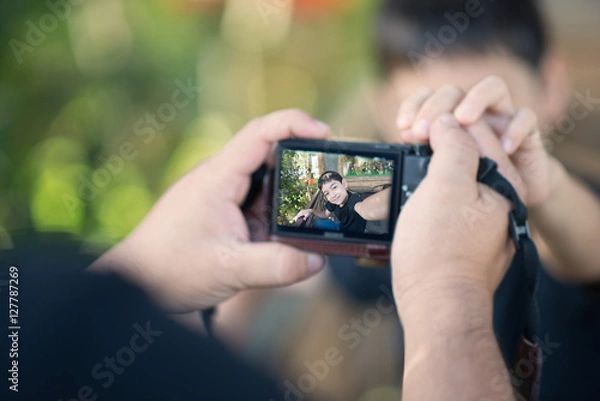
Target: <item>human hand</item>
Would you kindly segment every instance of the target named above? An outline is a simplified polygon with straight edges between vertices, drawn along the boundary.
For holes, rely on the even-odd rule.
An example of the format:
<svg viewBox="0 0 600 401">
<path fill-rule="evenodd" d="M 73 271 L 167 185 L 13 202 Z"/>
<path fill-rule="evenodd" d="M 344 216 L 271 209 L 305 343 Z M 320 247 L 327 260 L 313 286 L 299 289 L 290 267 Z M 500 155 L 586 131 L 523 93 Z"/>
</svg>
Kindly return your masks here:
<svg viewBox="0 0 600 401">
<path fill-rule="evenodd" d="M 401 313 L 412 306 L 432 302 L 440 306 L 468 294 L 477 294 L 476 299 L 491 300 L 512 259 L 514 247 L 508 236 L 508 215 L 510 208 L 509 202 L 491 188 L 476 181 L 480 152 L 495 160 L 503 151 L 499 142 L 492 131 L 479 126 L 483 148 L 466 132 L 449 113 L 436 119 L 432 125 L 430 141 L 434 151 L 427 175 L 405 205 L 399 216 L 392 248 L 392 264 L 394 293 Z M 511 175 L 511 164 L 501 163 L 498 169 L 507 177 Z M 513 182 L 518 192 L 524 189 L 517 183 Z"/>
<path fill-rule="evenodd" d="M 305 220 L 312 214 L 313 210 L 314 209 L 304 209 L 297 213 L 297 215 L 292 219 L 295 221 L 296 221 L 300 218 L 304 220 Z"/>
<path fill-rule="evenodd" d="M 250 122 L 216 155 L 197 166 L 181 178 L 163 195 L 145 218 L 129 236 L 110 250 L 91 266 L 92 271 L 116 271 L 143 288 L 165 308 L 173 312 L 187 312 L 211 307 L 225 300 L 241 290 L 248 288 L 283 286 L 306 279 L 322 269 L 324 261 L 320 255 L 306 253 L 279 243 L 250 243 L 248 226 L 240 209 L 250 185 L 250 176 L 270 155 L 276 142 L 293 136 L 312 139 L 324 139 L 329 131 L 329 127 L 297 109 L 273 113 Z"/>
<path fill-rule="evenodd" d="M 480 152 L 494 159 L 498 152 L 503 153 L 500 143 L 493 132 L 484 124 L 477 128 L 478 142 L 462 128 L 451 114 L 446 114 L 433 121 L 430 140 L 434 152 L 424 179 L 406 203 L 400 214 L 392 247 L 392 283 L 399 314 L 404 327 L 405 361 L 403 384 L 403 397 L 407 399 L 446 399 L 449 393 L 458 394 L 465 399 L 496 399 L 500 393 L 510 397 L 513 392 L 493 329 L 493 295 L 508 267 L 514 252 L 514 247 L 508 236 L 508 222 L 509 202 L 491 188 L 476 182 Z M 426 386 L 432 381 L 441 384 L 441 388 L 431 389 Z"/>
<path fill-rule="evenodd" d="M 525 185 L 522 199 L 527 206 L 534 207 L 545 203 L 556 188 L 558 164 L 545 150 L 535 114 L 530 108 L 522 108 L 515 111 L 506 83 L 500 77 L 490 76 L 479 83 L 466 93 L 457 87 L 449 85 L 441 88 L 435 92 L 426 88 L 417 91 L 402 103 L 397 120 L 401 138 L 408 143 L 426 142 L 429 138 L 431 122 L 444 113 L 453 113 L 458 122 L 472 133 L 471 127 L 478 121 L 484 121 L 492 128 L 501 141 L 504 149 Z"/>
</svg>

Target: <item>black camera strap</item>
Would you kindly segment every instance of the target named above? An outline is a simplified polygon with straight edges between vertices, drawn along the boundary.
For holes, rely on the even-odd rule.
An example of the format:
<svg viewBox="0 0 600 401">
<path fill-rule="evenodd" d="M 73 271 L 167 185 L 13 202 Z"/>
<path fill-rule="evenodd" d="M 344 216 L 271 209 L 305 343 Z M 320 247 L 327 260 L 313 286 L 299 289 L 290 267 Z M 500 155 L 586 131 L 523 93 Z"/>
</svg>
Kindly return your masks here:
<svg viewBox="0 0 600 401">
<path fill-rule="evenodd" d="M 518 269 L 524 270 L 526 281 L 527 293 L 526 300 L 528 308 L 522 335 L 529 344 L 526 346 L 538 352 L 525 352 L 521 349 L 518 353 L 523 355 L 527 353 L 528 362 L 536 366 L 536 372 L 528 376 L 525 385 L 518 386 L 528 399 L 537 399 L 539 394 L 539 382 L 541 371 L 541 355 L 536 343 L 539 324 L 539 309 L 534 296 L 538 273 L 541 268 L 541 263 L 536 246 L 531 237 L 528 221 L 528 210 L 509 181 L 497 171 L 497 163 L 487 158 L 481 158 L 479 166 L 477 180 L 482 183 L 492 188 L 507 199 L 513 203 L 513 209 L 509 213 L 509 234 L 515 246 L 516 250 L 513 261 Z M 518 358 L 517 364 L 523 360 Z"/>
</svg>

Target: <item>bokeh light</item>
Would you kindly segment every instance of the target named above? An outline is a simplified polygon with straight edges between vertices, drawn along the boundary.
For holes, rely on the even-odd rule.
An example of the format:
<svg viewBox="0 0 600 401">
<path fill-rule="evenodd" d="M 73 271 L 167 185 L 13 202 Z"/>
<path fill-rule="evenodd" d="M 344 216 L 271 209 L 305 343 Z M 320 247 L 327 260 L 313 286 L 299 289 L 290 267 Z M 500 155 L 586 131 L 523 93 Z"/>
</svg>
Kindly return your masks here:
<svg viewBox="0 0 600 401">
<path fill-rule="evenodd" d="M 76 234 L 81 234 L 84 222 L 84 208 L 78 192 L 76 178 L 83 170 L 84 166 L 50 166 L 45 168 L 38 178 L 34 186 L 31 204 L 31 213 L 34 226 L 37 231 L 58 231 Z"/>
<path fill-rule="evenodd" d="M 358 122 L 365 102 L 358 99 L 378 76 L 372 25 L 379 2 L 368 0 L 92 0 L 74 3 L 62 16 L 44 2 L 18 2 L 2 11 L 0 40 L 9 44 L 16 39 L 25 50 L 18 51 L 10 44 L 0 56 L 0 224 L 6 232 L 23 229 L 65 231 L 111 244 L 128 233 L 153 201 L 188 169 L 217 152 L 248 120 L 282 108 L 300 108 L 325 121 L 334 122 L 336 133 L 360 135 L 365 131 Z M 83 199 L 89 180 L 100 179 L 106 160 L 119 156 L 123 147 L 131 146 L 135 155 L 123 163 L 91 200 Z M 159 111 L 170 105 L 180 82 L 200 87 L 168 122 L 160 120 Z M 72 196 L 78 202 L 72 216 L 63 203 Z M 580 76 L 590 80 L 593 63 L 588 66 Z M 117 219 L 119 212 L 130 216 Z"/>
<path fill-rule="evenodd" d="M 75 10 L 74 14 L 69 20 L 70 34 L 74 56 L 78 67 L 81 72 L 92 74 L 104 73 L 115 71 L 126 62 L 131 49 L 132 41 L 132 35 L 125 17 L 124 5 L 122 0 L 113 0 L 109 1 L 87 1 Z"/>
<path fill-rule="evenodd" d="M 170 162 L 165 171 L 162 183 L 162 188 L 167 188 L 180 177 L 201 161 L 211 156 L 221 149 L 233 135 L 233 132 L 229 125 L 225 116 L 215 112 L 216 113 L 209 113 L 191 123 L 184 132 L 182 141 L 175 150 L 171 157 Z"/>
<path fill-rule="evenodd" d="M 114 240 L 122 238 L 128 234 L 143 218 L 150 209 L 152 205 L 153 201 L 147 189 L 138 185 L 121 185 L 110 189 L 95 203 L 96 215 L 99 225 L 99 233 L 102 237 Z"/>
</svg>

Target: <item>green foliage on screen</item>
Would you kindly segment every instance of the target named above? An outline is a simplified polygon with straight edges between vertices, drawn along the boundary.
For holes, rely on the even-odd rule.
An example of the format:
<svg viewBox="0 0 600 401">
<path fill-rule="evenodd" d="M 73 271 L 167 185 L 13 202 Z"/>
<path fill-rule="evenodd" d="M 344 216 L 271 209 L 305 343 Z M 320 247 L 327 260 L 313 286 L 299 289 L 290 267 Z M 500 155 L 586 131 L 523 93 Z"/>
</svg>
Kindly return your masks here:
<svg viewBox="0 0 600 401">
<path fill-rule="evenodd" d="M 307 208 L 318 189 L 317 184 L 317 178 L 313 177 L 309 154 L 303 152 L 285 151 L 282 156 L 279 192 L 279 201 L 277 219 L 277 224 L 282 225 L 293 224 L 293 217 L 302 209 Z"/>
</svg>

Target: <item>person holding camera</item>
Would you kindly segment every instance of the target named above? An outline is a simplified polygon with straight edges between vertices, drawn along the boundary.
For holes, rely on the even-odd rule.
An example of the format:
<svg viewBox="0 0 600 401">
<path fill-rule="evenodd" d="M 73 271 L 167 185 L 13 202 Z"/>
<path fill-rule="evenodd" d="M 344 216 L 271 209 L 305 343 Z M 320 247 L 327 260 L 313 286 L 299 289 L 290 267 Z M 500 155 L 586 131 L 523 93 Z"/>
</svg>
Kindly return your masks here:
<svg viewBox="0 0 600 401">
<path fill-rule="evenodd" d="M 25 322 L 35 329 L 53 320 L 52 331 L 32 330 L 22 341 L 22 359 L 28 375 L 21 394 L 60 399 L 165 399 L 186 399 L 193 396 L 208 399 L 291 399 L 290 393 L 278 389 L 278 383 L 236 359 L 212 338 L 202 338 L 166 318 L 164 313 L 185 313 L 214 307 L 245 289 L 283 286 L 306 279 L 322 270 L 323 258 L 279 243 L 250 243 L 248 230 L 240 206 L 249 188 L 251 174 L 267 159 L 274 142 L 290 137 L 325 139 L 329 127 L 298 110 L 285 110 L 252 121 L 217 155 L 202 163 L 181 178 L 162 197 L 133 232 L 94 263 L 85 273 L 62 270 L 22 272 L 31 287 L 23 296 L 23 304 L 38 311 Z M 492 297 L 511 260 L 514 248 L 508 237 L 507 220 L 510 204 L 475 179 L 481 153 L 494 158 L 503 150 L 492 132 L 482 127 L 479 134 L 487 138 L 483 148 L 447 113 L 433 122 L 430 140 L 434 152 L 427 176 L 407 204 L 398 221 L 392 254 L 394 296 L 405 327 L 407 352 L 403 399 L 491 399 L 511 399 L 513 390 L 492 329 Z M 460 210 L 484 207 L 490 196 L 497 198 L 497 207 L 488 211 L 486 218 L 467 222 Z M 235 184 L 209 196 L 199 189 L 223 180 Z M 515 171 L 511 163 L 501 159 L 498 169 L 509 178 Z M 147 302 L 148 296 L 160 309 Z M 514 181 L 519 192 L 524 188 Z"/>
<path fill-rule="evenodd" d="M 393 285 L 395 298 L 406 332 L 406 366 L 403 391 L 405 399 L 448 399 L 448 394 L 461 395 L 456 399 L 499 399 L 512 391 L 510 381 L 496 342 L 492 325 L 492 297 L 512 258 L 514 248 L 508 237 L 508 215 L 510 205 L 490 188 L 476 182 L 476 175 L 480 153 L 499 160 L 499 170 L 507 177 L 515 177 L 515 167 L 502 154 L 502 147 L 493 132 L 484 126 L 476 128 L 476 132 L 485 139 L 483 148 L 447 113 L 436 119 L 431 132 L 431 145 L 434 151 L 427 176 L 407 203 L 399 218 L 392 250 Z M 250 175 L 265 161 L 274 142 L 292 136 L 314 139 L 325 138 L 329 128 L 300 111 L 290 110 L 275 113 L 251 122 L 216 156 L 199 165 L 179 180 L 158 202 L 133 233 L 94 263 L 90 270 L 97 272 L 114 272 L 142 288 L 167 311 L 184 313 L 215 306 L 245 289 L 288 285 L 310 277 L 323 267 L 323 257 L 276 243 L 248 243 L 249 234 L 239 207 L 249 187 Z M 497 199 L 497 207 L 487 213 L 485 219 L 467 220 L 462 212 L 465 208 L 484 209 L 490 197 Z M 195 189 L 212 185 L 214 179 L 234 183 L 229 190 L 210 197 Z M 523 182 L 512 182 L 520 193 L 524 192 Z M 228 251 L 226 259 L 218 255 Z M 425 385 L 432 380 L 437 386 Z"/>
</svg>

